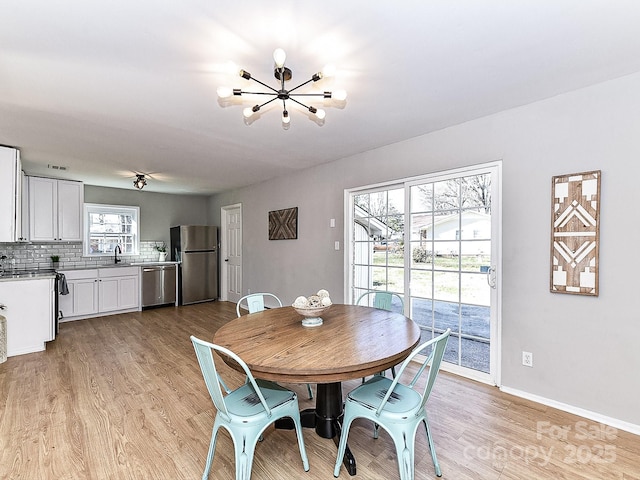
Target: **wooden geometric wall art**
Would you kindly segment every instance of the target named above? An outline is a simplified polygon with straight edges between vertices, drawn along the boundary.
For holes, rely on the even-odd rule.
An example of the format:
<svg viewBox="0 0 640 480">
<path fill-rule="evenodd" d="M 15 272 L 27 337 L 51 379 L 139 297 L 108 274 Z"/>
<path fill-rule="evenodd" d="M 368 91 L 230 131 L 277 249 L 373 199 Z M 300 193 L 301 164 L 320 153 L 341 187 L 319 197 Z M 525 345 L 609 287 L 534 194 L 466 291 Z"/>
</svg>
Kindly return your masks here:
<svg viewBox="0 0 640 480">
<path fill-rule="evenodd" d="M 552 177 L 552 227 L 551 250 L 551 274 L 550 278 L 551 292 L 594 296 L 598 296 L 599 266 L 599 234 L 600 188 L 601 170 Z"/>
<path fill-rule="evenodd" d="M 297 227 L 298 207 L 279 210 L 269 212 L 269 240 L 297 239 Z"/>
</svg>

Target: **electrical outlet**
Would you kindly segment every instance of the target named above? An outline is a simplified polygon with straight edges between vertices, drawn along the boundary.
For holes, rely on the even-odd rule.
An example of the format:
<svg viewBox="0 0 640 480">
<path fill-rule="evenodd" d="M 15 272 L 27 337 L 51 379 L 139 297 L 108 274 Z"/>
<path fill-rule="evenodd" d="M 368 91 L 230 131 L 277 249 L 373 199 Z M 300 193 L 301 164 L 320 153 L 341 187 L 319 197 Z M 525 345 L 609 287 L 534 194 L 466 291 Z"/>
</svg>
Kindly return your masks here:
<svg viewBox="0 0 640 480">
<path fill-rule="evenodd" d="M 530 367 L 533 367 L 533 354 L 530 352 L 523 351 L 522 354 L 522 365 Z"/>
</svg>

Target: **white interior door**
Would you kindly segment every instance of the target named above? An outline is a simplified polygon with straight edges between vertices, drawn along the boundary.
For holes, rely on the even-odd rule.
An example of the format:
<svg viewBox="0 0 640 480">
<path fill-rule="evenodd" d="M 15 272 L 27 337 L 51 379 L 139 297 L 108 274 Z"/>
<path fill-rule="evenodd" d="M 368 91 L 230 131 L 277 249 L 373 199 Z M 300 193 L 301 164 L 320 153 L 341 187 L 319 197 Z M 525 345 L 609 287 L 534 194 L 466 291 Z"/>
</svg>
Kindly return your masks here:
<svg viewBox="0 0 640 480">
<path fill-rule="evenodd" d="M 241 204 L 237 204 L 221 208 L 222 231 L 221 253 L 222 265 L 221 278 L 222 280 L 222 300 L 225 300 L 237 303 L 242 296 L 242 211 Z"/>
</svg>

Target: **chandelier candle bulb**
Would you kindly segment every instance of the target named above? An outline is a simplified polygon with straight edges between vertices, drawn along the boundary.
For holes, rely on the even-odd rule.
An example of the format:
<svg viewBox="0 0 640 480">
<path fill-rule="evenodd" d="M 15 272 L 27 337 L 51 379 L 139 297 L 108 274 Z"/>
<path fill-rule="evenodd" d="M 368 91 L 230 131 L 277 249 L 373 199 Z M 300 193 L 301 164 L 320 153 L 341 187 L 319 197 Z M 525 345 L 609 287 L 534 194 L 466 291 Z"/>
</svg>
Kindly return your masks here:
<svg viewBox="0 0 640 480">
<path fill-rule="evenodd" d="M 283 49 L 279 48 L 277 48 L 274 52 L 273 57 L 274 55 L 274 60 L 275 64 L 278 68 L 282 68 L 283 67 L 286 60 L 286 54 Z"/>
<path fill-rule="evenodd" d="M 330 77 L 334 76 L 336 72 L 336 68 L 334 65 L 330 64 L 324 67 L 320 73 L 321 77 Z"/>
<path fill-rule="evenodd" d="M 347 96 L 347 92 L 344 90 L 334 90 L 336 91 L 332 92 L 331 98 L 336 99 L 334 100 L 342 101 L 346 100 Z"/>
<path fill-rule="evenodd" d="M 217 88 L 217 93 L 218 97 L 223 98 L 227 98 L 231 97 L 233 93 L 234 93 L 232 89 L 228 87 L 221 86 Z"/>
</svg>

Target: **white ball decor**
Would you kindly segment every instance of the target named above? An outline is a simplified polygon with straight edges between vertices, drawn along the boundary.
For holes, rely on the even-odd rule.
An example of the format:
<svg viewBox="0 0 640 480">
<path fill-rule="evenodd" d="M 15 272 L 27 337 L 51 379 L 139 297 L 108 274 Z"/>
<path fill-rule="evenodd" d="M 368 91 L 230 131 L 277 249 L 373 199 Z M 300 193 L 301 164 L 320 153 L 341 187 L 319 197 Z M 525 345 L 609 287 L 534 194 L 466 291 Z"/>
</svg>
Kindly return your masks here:
<svg viewBox="0 0 640 480">
<path fill-rule="evenodd" d="M 311 307 L 317 307 L 321 306 L 321 302 L 322 302 L 321 298 L 317 295 L 313 295 L 308 298 L 308 306 Z"/>
<path fill-rule="evenodd" d="M 303 308 L 308 306 L 310 304 L 309 303 L 306 297 L 302 296 L 298 296 L 300 297 L 297 297 L 293 304 L 294 307 L 298 307 Z"/>
<path fill-rule="evenodd" d="M 322 289 L 314 295 L 308 297 L 298 296 L 292 305 L 296 312 L 303 316 L 302 325 L 306 327 L 322 326 L 323 320 L 319 315 L 327 310 L 332 304 L 328 290 Z"/>
</svg>

